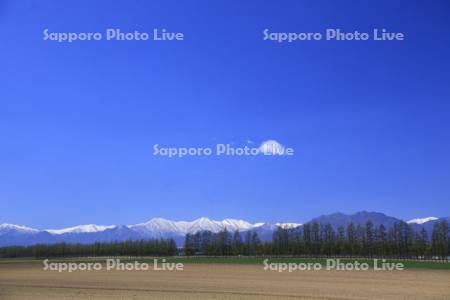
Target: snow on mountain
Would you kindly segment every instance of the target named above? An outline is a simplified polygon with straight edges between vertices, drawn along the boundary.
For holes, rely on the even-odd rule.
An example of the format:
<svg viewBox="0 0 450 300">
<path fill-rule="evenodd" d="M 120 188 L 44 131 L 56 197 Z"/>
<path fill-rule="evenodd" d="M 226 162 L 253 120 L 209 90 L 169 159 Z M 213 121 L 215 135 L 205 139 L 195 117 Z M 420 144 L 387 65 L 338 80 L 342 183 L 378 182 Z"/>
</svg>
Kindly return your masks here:
<svg viewBox="0 0 450 300">
<path fill-rule="evenodd" d="M 173 221 L 160 218 L 153 218 L 147 222 L 128 226 L 131 229 L 144 234 L 154 235 L 158 233 L 169 233 L 181 235 L 184 235 L 188 233 L 194 233 L 198 231 L 205 231 L 218 232 L 226 228 L 230 231 L 240 230 L 241 231 L 252 229 L 253 225 L 243 220 L 227 219 L 220 221 L 211 220 L 208 218 L 203 217 L 192 221 Z"/>
<path fill-rule="evenodd" d="M 115 225 L 111 225 L 107 226 L 101 225 L 90 224 L 86 225 L 80 225 L 72 227 L 60 229 L 52 229 L 44 230 L 47 232 L 58 235 L 69 233 L 92 233 L 99 232 L 116 227 Z"/>
<path fill-rule="evenodd" d="M 430 221 L 438 220 L 438 218 L 436 217 L 427 217 L 425 218 L 418 218 L 407 221 L 408 224 L 423 224 Z"/>
<path fill-rule="evenodd" d="M 127 226 L 128 228 L 141 232 L 168 232 L 172 231 L 173 232 L 179 231 L 179 229 L 175 221 L 168 220 L 161 218 L 154 218 L 146 222 Z"/>
<path fill-rule="evenodd" d="M 193 233 L 199 231 L 205 231 L 218 232 L 223 229 L 222 223 L 220 221 L 216 221 L 208 219 L 209 218 L 202 217 L 192 222 L 188 229 L 189 233 Z"/>
<path fill-rule="evenodd" d="M 300 223 L 277 223 L 274 225 L 276 225 L 284 229 L 291 229 L 296 228 L 303 225 Z"/>
<path fill-rule="evenodd" d="M 240 231 L 253 229 L 254 225 L 243 220 L 229 219 L 225 219 L 222 221 L 222 225 L 228 229 L 226 230 L 233 231 L 238 230 Z"/>
<path fill-rule="evenodd" d="M 22 236 L 24 240 L 20 240 L 20 244 L 28 244 L 27 236 L 31 234 L 36 235 L 45 243 L 50 242 L 64 241 L 77 242 L 90 242 L 93 240 L 114 240 L 116 235 L 117 239 L 158 238 L 173 238 L 182 239 L 188 233 L 195 233 L 199 231 L 205 231 L 218 232 L 226 228 L 229 232 L 237 230 L 242 231 L 251 230 L 255 225 L 242 220 L 232 219 L 225 219 L 221 221 L 216 221 L 204 217 L 191 221 L 174 221 L 161 218 L 154 218 L 146 222 L 132 225 L 124 226 L 109 225 L 109 226 L 90 224 L 58 229 L 39 230 L 23 226 L 5 223 L 0 225 L 0 245 L 9 244 L 8 240 L 10 236 Z M 13 243 L 17 243 L 16 238 Z"/>
<path fill-rule="evenodd" d="M 39 232 L 39 230 L 24 226 L 17 225 L 5 223 L 1 224 L 0 225 L 0 233 L 10 232 L 25 233 L 35 233 Z"/>
</svg>

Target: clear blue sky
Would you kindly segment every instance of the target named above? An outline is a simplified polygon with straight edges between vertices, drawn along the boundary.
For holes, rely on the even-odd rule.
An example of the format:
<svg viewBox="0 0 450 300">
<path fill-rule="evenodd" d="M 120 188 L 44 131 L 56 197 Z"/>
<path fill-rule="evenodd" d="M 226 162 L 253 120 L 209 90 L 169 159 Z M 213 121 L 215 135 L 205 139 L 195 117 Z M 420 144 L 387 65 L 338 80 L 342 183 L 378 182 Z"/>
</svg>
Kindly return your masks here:
<svg viewBox="0 0 450 300">
<path fill-rule="evenodd" d="M 450 3 L 445 1 L 375 1 L 370 5 L 363 1 L 206 1 L 16 1 L 2 0 L 0 6 L 0 221 L 42 228 L 53 228 L 86 223 L 127 224 L 142 222 L 154 217 L 189 220 L 204 216 L 216 219 L 231 217 L 253 221 L 305 221 L 317 215 L 339 211 L 349 213 L 361 210 L 379 211 L 402 218 L 450 215 Z M 296 150 L 294 157 L 196 157 L 173 159 L 152 156 L 152 144 L 172 146 L 213 146 L 216 142 L 243 145 L 247 139 L 257 142 L 273 139 Z M 327 28 L 365 31 L 380 28 L 406 33 L 404 42 L 343 42 L 323 41 L 280 44 L 261 40 L 265 27 L 275 31 L 323 31 Z M 186 41 L 173 43 L 137 42 L 80 42 L 62 44 L 42 40 L 42 29 L 64 32 L 102 31 L 115 27 L 124 30 L 150 31 L 157 28 L 184 32 Z"/>
</svg>

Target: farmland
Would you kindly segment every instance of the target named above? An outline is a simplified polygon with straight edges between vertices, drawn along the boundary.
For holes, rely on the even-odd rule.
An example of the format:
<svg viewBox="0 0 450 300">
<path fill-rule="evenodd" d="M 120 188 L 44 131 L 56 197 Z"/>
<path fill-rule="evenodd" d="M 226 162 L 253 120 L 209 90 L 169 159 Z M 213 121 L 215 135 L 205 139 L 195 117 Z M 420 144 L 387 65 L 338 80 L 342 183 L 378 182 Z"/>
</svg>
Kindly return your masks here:
<svg viewBox="0 0 450 300">
<path fill-rule="evenodd" d="M 172 258 L 165 261 L 185 264 L 183 271 L 106 271 L 105 269 L 97 271 L 55 272 L 43 270 L 42 261 L 30 260 L 4 260 L 0 262 L 0 299 L 140 299 L 271 299 L 275 298 L 288 299 L 448 299 L 450 295 L 450 271 L 444 268 L 448 263 L 416 262 L 416 266 L 405 261 L 405 271 L 340 271 L 330 270 L 286 272 L 266 271 L 261 258 Z M 318 259 L 285 259 L 269 260 L 278 263 L 318 263 Z M 138 261 L 151 263 L 154 259 L 146 258 Z M 66 261 L 81 261 L 79 260 L 62 260 Z M 122 258 L 123 261 L 133 261 Z"/>
</svg>

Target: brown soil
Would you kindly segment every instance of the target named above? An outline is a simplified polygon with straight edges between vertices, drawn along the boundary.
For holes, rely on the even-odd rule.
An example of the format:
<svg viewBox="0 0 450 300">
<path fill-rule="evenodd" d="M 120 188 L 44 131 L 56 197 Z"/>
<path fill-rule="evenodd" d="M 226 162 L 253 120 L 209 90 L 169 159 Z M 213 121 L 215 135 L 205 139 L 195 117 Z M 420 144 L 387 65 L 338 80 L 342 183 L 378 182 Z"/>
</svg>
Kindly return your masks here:
<svg viewBox="0 0 450 300">
<path fill-rule="evenodd" d="M 297 299 L 450 299 L 450 271 L 442 270 L 370 271 L 306 271 L 291 273 L 279 273 L 272 271 L 264 271 L 263 266 L 247 265 L 237 265 L 189 264 L 184 266 L 184 271 L 99 271 L 64 273 L 43 270 L 42 264 L 22 263 L 0 264 L 0 299 L 43 299 L 47 300 L 58 299 L 228 299 L 273 299 L 278 298 Z"/>
</svg>

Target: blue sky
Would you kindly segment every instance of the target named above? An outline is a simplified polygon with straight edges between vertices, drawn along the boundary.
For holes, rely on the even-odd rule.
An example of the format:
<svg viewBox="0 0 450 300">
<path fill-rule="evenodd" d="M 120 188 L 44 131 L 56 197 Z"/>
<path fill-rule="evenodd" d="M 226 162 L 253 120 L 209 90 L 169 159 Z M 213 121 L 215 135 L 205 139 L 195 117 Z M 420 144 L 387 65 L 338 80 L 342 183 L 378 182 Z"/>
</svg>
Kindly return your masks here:
<svg viewBox="0 0 450 300">
<path fill-rule="evenodd" d="M 0 1 L 1 72 L 0 79 L 0 221 L 42 228 L 53 228 L 86 223 L 111 224 L 138 223 L 154 217 L 189 220 L 204 216 L 216 219 L 231 217 L 253 221 L 306 221 L 318 215 L 339 211 L 349 213 L 361 210 L 378 211 L 402 218 L 450 215 L 450 4 L 446 1 L 380 1 L 374 3 L 343 1 L 213 1 L 84 1 Z M 177 147 L 210 147 L 218 143 L 241 145 L 252 139 L 256 144 L 272 138 L 296 151 L 293 157 L 190 157 L 178 159 L 151 155 L 154 144 Z M 44 28 L 57 32 L 102 32 L 107 28 L 146 31 L 161 28 L 185 33 L 183 42 L 89 42 L 59 43 L 42 40 Z M 407 39 L 400 42 L 355 42 L 313 41 L 288 44 L 263 41 L 262 30 L 266 28 L 278 32 L 322 32 L 327 28 L 341 28 L 346 31 L 370 31 L 381 28 L 404 33 Z"/>
</svg>

